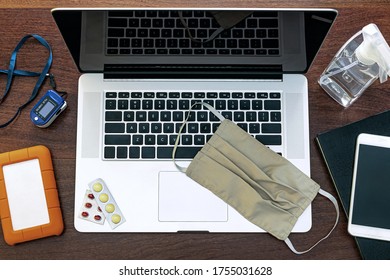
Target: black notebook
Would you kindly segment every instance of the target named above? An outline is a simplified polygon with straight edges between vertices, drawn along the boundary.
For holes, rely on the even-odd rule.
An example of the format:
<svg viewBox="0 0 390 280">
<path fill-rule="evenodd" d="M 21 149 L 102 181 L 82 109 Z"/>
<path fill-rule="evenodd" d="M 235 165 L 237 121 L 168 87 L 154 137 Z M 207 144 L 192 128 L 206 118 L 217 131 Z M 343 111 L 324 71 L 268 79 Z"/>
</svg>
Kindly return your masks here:
<svg viewBox="0 0 390 280">
<path fill-rule="evenodd" d="M 348 218 L 353 171 L 355 149 L 357 136 L 361 133 L 366 133 L 390 136 L 390 110 L 353 123 L 317 135 L 316 140 L 318 144 L 329 171 L 345 212 Z M 390 242 L 356 237 L 356 241 L 363 259 L 390 259 Z"/>
</svg>

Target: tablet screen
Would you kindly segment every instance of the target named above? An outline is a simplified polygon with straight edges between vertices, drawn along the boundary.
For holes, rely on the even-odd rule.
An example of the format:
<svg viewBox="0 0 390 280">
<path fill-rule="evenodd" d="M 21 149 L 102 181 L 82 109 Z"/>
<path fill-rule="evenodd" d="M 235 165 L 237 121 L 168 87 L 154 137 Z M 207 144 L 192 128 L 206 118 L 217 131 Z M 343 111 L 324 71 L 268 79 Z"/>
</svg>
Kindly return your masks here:
<svg viewBox="0 0 390 280">
<path fill-rule="evenodd" d="M 356 177 L 355 193 L 353 207 L 352 224 L 362 225 L 386 229 L 390 229 L 390 148 L 379 147 L 361 144 L 359 152 L 358 163 Z"/>
</svg>

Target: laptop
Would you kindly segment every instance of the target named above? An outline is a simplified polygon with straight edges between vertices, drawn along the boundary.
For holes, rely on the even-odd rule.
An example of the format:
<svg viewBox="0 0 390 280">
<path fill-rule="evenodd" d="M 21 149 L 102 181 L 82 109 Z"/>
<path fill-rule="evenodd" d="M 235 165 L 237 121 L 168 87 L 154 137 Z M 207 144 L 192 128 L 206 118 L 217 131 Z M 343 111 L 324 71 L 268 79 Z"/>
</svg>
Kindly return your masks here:
<svg viewBox="0 0 390 280">
<path fill-rule="evenodd" d="M 59 8 L 51 11 L 67 46 L 81 74 L 78 87 L 78 104 L 74 226 L 81 232 L 264 232 L 249 222 L 227 204 L 177 170 L 172 160 L 173 145 L 178 135 L 178 131 L 191 106 L 200 101 L 208 103 L 264 144 L 289 160 L 304 172 L 310 176 L 308 97 L 308 87 L 305 75 L 337 15 L 335 10 L 325 9 L 87 9 Z M 219 122 L 206 108 L 196 105 L 190 115 L 188 124 L 180 138 L 180 143 L 176 155 L 179 165 L 186 166 L 218 127 Z M 95 223 L 80 216 L 90 183 L 102 179 L 120 209 L 124 222 L 114 228 L 108 223 Z M 311 228 L 311 207 L 307 208 L 294 227 L 293 232 L 305 232 Z"/>
</svg>

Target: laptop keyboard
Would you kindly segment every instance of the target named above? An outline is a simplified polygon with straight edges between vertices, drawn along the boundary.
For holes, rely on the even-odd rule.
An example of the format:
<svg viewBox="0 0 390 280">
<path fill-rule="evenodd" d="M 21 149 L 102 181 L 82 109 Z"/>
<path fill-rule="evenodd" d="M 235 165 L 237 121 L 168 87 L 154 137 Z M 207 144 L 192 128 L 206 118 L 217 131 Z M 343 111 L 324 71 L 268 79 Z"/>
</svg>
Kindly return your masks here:
<svg viewBox="0 0 390 280">
<path fill-rule="evenodd" d="M 207 41 L 218 28 L 219 24 L 208 11 L 194 11 L 188 10 L 184 11 L 152 10 L 139 10 L 137 11 L 112 11 L 108 13 L 107 28 L 108 38 L 106 48 L 106 55 L 229 55 L 260 56 L 267 55 L 276 56 L 280 54 L 278 13 L 273 11 L 256 11 L 238 23 L 233 27 L 222 32 L 215 39 Z M 187 28 L 183 23 L 185 19 Z"/>
<path fill-rule="evenodd" d="M 104 137 L 103 141 L 104 147 L 103 155 L 104 159 L 132 160 L 141 159 L 171 159 L 173 149 L 179 130 L 187 115 L 191 106 L 197 102 L 205 102 L 217 109 L 224 117 L 233 121 L 239 126 L 265 145 L 277 146 L 282 144 L 281 106 L 281 92 L 175 92 L 111 92 L 105 92 L 104 105 Z M 181 135 L 179 146 L 176 152 L 176 159 L 192 159 L 214 133 L 220 123 L 219 119 L 201 105 L 195 105 L 191 112 L 186 126 Z"/>
</svg>

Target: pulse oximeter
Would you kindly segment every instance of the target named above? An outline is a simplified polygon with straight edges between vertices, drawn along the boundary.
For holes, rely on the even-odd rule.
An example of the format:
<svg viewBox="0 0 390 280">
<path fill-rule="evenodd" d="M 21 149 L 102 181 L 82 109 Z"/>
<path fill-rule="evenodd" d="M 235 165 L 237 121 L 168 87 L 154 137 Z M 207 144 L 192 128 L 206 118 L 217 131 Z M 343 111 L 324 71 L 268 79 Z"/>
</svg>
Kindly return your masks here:
<svg viewBox="0 0 390 280">
<path fill-rule="evenodd" d="M 58 93 L 53 90 L 48 90 L 45 94 L 32 109 L 30 112 L 30 118 L 33 123 L 38 127 L 45 128 L 49 126 L 67 106 L 66 102 Z"/>
</svg>

